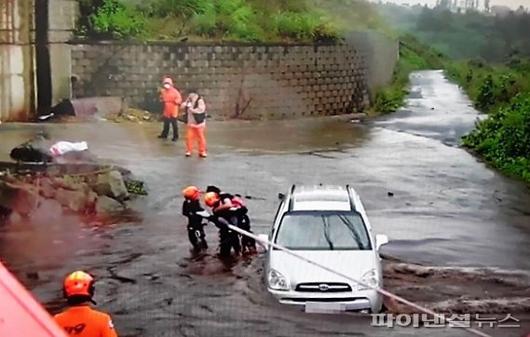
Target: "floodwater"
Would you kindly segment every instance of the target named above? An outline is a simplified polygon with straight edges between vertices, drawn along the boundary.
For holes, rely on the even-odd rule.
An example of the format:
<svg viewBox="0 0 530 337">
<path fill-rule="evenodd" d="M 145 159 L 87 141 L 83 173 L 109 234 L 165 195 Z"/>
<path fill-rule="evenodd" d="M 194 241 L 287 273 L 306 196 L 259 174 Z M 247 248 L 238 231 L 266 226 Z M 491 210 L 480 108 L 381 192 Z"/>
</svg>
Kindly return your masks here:
<svg viewBox="0 0 530 337">
<path fill-rule="evenodd" d="M 385 267 L 388 287 L 434 308 L 455 309 L 462 296 L 493 301 L 494 312 L 520 311 L 520 315 L 530 312 L 530 189 L 522 183 L 498 174 L 458 146 L 458 139 L 472 128 L 478 114 L 458 88 L 446 80 L 440 71 L 426 71 L 412 75 L 413 90 L 406 109 L 361 126 L 338 119 L 315 119 L 296 121 L 209 123 L 209 159 L 185 158 L 182 142 L 159 141 L 156 137 L 160 126 L 156 124 L 116 124 L 103 122 L 61 125 L 1 125 L 0 130 L 0 160 L 7 160 L 9 150 L 42 128 L 57 140 L 87 140 L 91 151 L 102 159 L 124 166 L 148 184 L 150 195 L 134 203 L 139 216 L 102 223 L 81 223 L 78 218 L 61 216 L 59 210 L 41 209 L 28 220 L 0 227 L 0 254 L 10 267 L 54 313 L 59 307 L 61 277 L 73 269 L 88 269 L 98 276 L 96 299 L 100 307 L 112 314 L 121 336 L 424 336 L 468 336 L 459 329 L 388 329 L 370 327 L 370 318 L 356 315 L 309 315 L 277 304 L 264 290 L 262 257 L 249 257 L 224 264 L 214 257 L 217 239 L 215 228 L 206 228 L 211 251 L 205 256 L 195 256 L 190 252 L 185 231 L 185 220 L 179 215 L 181 204 L 180 190 L 191 183 L 200 186 L 215 184 L 231 192 L 247 195 L 255 233 L 268 233 L 278 203 L 277 194 L 288 190 L 291 184 L 349 184 L 355 187 L 363 200 L 375 232 L 388 234 L 391 241 L 381 252 L 393 258 Z M 530 324 L 524 319 L 522 329 L 493 329 L 487 332 L 494 336 L 520 336 Z M 508 304 L 517 302 L 519 306 L 502 306 L 499 299 L 507 297 Z M 415 263 L 432 267 L 426 275 Z"/>
</svg>

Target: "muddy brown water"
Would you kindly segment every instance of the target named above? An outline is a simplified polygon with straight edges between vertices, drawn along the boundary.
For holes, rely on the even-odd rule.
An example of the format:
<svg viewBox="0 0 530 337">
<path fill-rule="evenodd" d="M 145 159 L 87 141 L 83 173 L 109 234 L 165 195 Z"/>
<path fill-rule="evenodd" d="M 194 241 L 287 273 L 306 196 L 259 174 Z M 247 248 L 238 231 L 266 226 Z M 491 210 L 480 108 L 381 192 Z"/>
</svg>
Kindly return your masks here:
<svg viewBox="0 0 530 337">
<path fill-rule="evenodd" d="M 112 313 L 121 336 L 416 336 L 468 336 L 459 329 L 388 329 L 370 327 L 370 319 L 361 315 L 310 315 L 279 305 L 267 295 L 263 282 L 263 259 L 257 256 L 224 263 L 215 258 L 217 237 L 215 229 L 207 227 L 207 237 L 211 247 L 207 255 L 195 256 L 190 252 L 185 231 L 185 220 L 179 215 L 181 203 L 180 190 L 189 183 L 201 186 L 216 184 L 227 190 L 252 197 L 248 200 L 255 233 L 268 233 L 278 203 L 277 193 L 286 191 L 291 184 L 352 184 L 361 195 L 375 231 L 387 234 L 391 241 L 381 252 L 393 258 L 385 263 L 385 279 L 389 288 L 431 307 L 445 311 L 499 313 L 511 312 L 522 319 L 521 329 L 491 329 L 492 336 L 520 336 L 528 327 L 530 288 L 530 190 L 522 183 L 498 174 L 458 146 L 459 137 L 472 127 L 478 115 L 465 96 L 438 71 L 413 74 L 413 91 L 406 108 L 392 115 L 361 125 L 330 119 L 294 121 L 209 123 L 209 159 L 184 158 L 182 141 L 175 143 L 156 140 L 160 125 L 156 124 L 118 124 L 102 122 L 59 125 L 3 124 L 0 128 L 0 160 L 8 160 L 8 150 L 42 129 L 58 140 L 87 140 L 91 151 L 104 160 L 128 168 L 148 185 L 151 195 L 134 203 L 137 215 L 103 221 L 64 216 L 60 210 L 43 207 L 28 218 L 0 227 L 0 256 L 52 313 L 61 308 L 60 285 L 62 277 L 73 269 L 88 269 L 98 276 L 96 300 L 102 309 Z"/>
</svg>

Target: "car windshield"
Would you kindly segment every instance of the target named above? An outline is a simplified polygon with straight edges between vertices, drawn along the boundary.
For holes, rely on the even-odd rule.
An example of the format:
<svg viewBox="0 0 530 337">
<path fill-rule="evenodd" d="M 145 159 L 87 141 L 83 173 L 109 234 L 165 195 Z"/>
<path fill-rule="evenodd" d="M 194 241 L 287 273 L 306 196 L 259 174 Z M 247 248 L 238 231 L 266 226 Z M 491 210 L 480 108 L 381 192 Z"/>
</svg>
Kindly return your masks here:
<svg viewBox="0 0 530 337">
<path fill-rule="evenodd" d="M 360 215 L 353 212 L 294 212 L 285 214 L 280 225 L 276 239 L 276 243 L 292 250 L 370 250 L 371 246 L 365 225 Z"/>
</svg>

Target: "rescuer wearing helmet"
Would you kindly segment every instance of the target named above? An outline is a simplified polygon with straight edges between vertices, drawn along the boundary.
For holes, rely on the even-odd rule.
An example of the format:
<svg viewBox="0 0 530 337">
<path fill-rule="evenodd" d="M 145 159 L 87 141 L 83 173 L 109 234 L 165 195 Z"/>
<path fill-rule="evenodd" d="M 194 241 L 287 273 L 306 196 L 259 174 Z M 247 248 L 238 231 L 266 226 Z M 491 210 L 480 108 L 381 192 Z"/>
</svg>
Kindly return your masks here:
<svg viewBox="0 0 530 337">
<path fill-rule="evenodd" d="M 62 312 L 54 316 L 55 322 L 64 329 L 69 336 L 82 337 L 117 337 L 117 334 L 109 315 L 91 308 L 90 303 L 94 303 L 93 299 L 95 287 L 94 286 L 95 280 L 93 276 L 83 271 L 75 271 L 66 277 L 63 284 L 63 294 L 67 301 L 69 308 Z"/>
<path fill-rule="evenodd" d="M 241 249 L 238 233 L 230 229 L 228 225 L 232 224 L 237 226 L 237 220 L 233 215 L 231 209 L 233 205 L 230 198 L 222 198 L 218 192 L 207 192 L 204 196 L 204 201 L 206 205 L 212 209 L 213 215 L 212 220 L 219 229 L 220 241 L 220 257 L 226 257 L 230 256 L 232 248 L 237 256 L 240 253 Z"/>
<path fill-rule="evenodd" d="M 188 223 L 187 227 L 188 233 L 188 237 L 194 249 L 199 250 L 208 248 L 205 238 L 203 219 L 204 219 L 204 214 L 199 214 L 205 212 L 200 203 L 201 191 L 195 186 L 187 186 L 182 192 L 185 199 L 182 208 L 182 214 L 188 218 Z"/>
<path fill-rule="evenodd" d="M 248 215 L 248 210 L 242 196 L 238 194 L 233 195 L 228 193 L 222 192 L 220 188 L 211 184 L 210 186 L 207 186 L 206 192 L 215 192 L 223 202 L 223 206 L 218 209 L 218 211 L 229 212 L 229 218 L 231 223 L 234 224 L 241 229 L 246 231 L 252 233 L 250 219 Z M 242 250 L 251 253 L 256 251 L 256 247 L 255 240 L 245 235 L 241 235 L 241 246 Z"/>
</svg>

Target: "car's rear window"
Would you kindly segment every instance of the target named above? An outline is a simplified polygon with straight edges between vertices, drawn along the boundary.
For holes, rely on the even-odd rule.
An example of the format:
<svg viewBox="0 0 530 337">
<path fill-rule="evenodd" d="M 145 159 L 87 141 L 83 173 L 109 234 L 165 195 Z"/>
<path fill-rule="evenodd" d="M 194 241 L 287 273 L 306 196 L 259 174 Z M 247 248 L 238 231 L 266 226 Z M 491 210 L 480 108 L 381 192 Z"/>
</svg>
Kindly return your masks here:
<svg viewBox="0 0 530 337">
<path fill-rule="evenodd" d="M 371 250 L 371 243 L 364 223 L 360 214 L 353 212 L 327 212 L 301 211 L 286 213 L 283 217 L 275 241 L 276 243 L 292 250 Z"/>
</svg>

